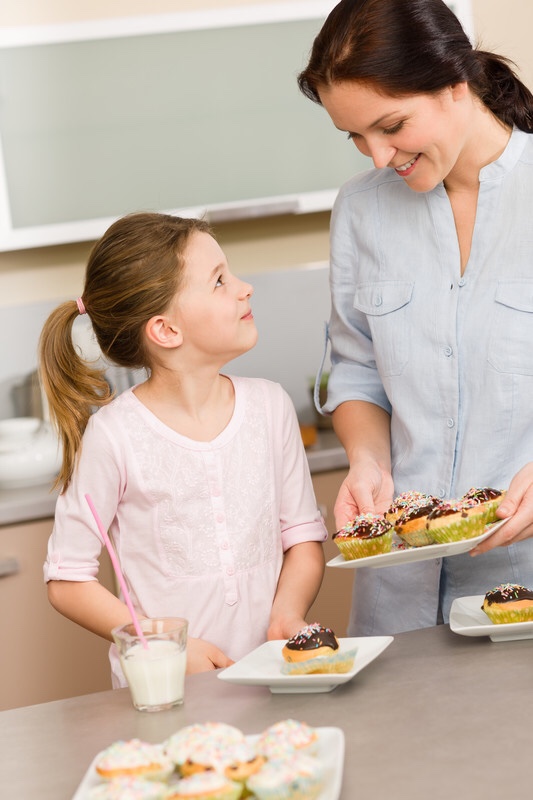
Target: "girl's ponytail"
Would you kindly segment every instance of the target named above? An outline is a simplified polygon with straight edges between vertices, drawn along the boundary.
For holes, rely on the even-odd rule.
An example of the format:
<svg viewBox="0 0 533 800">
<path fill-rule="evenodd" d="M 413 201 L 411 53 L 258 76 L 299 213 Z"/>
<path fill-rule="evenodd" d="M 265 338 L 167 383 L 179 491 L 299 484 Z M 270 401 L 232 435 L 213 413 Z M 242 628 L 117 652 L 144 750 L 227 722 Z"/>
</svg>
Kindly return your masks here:
<svg viewBox="0 0 533 800">
<path fill-rule="evenodd" d="M 51 422 L 57 429 L 62 447 L 63 460 L 61 469 L 54 485 L 64 491 L 69 485 L 74 469 L 77 453 L 80 447 L 83 434 L 91 414 L 95 409 L 108 403 L 112 398 L 112 393 L 104 374 L 104 368 L 98 368 L 83 360 L 75 349 L 72 337 L 72 329 L 74 321 L 81 312 L 76 301 L 69 301 L 62 304 L 50 314 L 42 330 L 39 345 L 40 379 L 48 401 Z"/>
<path fill-rule="evenodd" d="M 111 401 L 112 393 L 104 374 L 105 368 L 83 360 L 76 351 L 72 337 L 73 323 L 79 314 L 88 313 L 97 343 L 106 361 L 128 369 L 151 369 L 145 343 L 144 329 L 151 316 L 165 312 L 181 285 L 185 261 L 184 254 L 190 238 L 196 232 L 212 234 L 210 226 L 203 220 L 149 212 L 140 212 L 128 215 L 114 222 L 95 244 L 89 256 L 82 298 L 64 303 L 52 312 L 45 324 L 40 338 L 39 353 L 41 381 L 49 403 L 51 420 L 58 430 L 63 447 L 63 465 L 55 485 L 65 491 L 71 480 L 82 438 L 91 413 Z"/>
</svg>

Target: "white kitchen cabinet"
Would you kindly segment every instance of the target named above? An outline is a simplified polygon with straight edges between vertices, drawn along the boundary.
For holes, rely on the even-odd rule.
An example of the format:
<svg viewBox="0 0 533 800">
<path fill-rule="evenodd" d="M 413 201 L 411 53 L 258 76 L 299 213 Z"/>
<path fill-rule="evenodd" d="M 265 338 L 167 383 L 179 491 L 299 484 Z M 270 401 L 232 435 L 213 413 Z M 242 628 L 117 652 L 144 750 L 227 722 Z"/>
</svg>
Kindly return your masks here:
<svg viewBox="0 0 533 800">
<path fill-rule="evenodd" d="M 62 616 L 49 605 L 43 574 L 43 567 L 48 539 L 53 525 L 53 519 L 42 519 L 24 523 L 0 526 L 0 710 L 50 701 L 112 688 L 108 656 L 109 643 Z M 105 552 L 101 562 L 100 581 L 114 592 L 115 589 L 113 570 Z"/>
<path fill-rule="evenodd" d="M 351 600 L 352 587 L 355 570 L 338 569 L 326 567 L 322 586 L 318 596 L 307 616 L 309 622 L 317 622 L 333 629 L 337 636 L 345 637 L 348 623 Z M 347 473 L 347 469 L 337 469 L 329 471 L 314 473 L 312 477 L 317 501 L 324 515 L 330 537 L 324 545 L 325 557 L 327 562 L 339 554 L 339 550 L 331 538 L 335 530 L 333 510 L 339 488 Z"/>
</svg>

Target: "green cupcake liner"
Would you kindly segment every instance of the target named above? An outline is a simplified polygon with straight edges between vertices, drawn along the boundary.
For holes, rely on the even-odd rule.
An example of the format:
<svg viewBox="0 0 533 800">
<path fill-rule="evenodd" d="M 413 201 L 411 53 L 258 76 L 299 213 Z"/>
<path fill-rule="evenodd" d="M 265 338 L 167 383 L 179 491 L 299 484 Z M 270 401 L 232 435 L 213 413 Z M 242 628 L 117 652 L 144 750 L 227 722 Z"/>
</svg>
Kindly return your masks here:
<svg viewBox="0 0 533 800">
<path fill-rule="evenodd" d="M 474 515 L 456 522 L 450 523 L 437 528 L 433 528 L 430 532 L 436 543 L 449 543 L 474 538 L 482 534 L 486 526 L 485 515 L 483 512 L 482 514 Z"/>
<path fill-rule="evenodd" d="M 421 547 L 436 543 L 432 531 L 427 530 L 424 528 L 407 532 L 402 532 L 401 527 L 396 527 L 396 535 L 406 544 L 411 547 Z"/>
<path fill-rule="evenodd" d="M 389 552 L 391 551 L 393 536 L 393 529 L 378 537 L 368 539 L 356 538 L 356 537 L 345 539 L 338 538 L 334 539 L 335 543 L 346 560 L 352 560 L 376 555 Z"/>
<path fill-rule="evenodd" d="M 533 608 L 512 609 L 498 608 L 493 605 L 485 609 L 484 607 L 483 609 L 493 624 L 504 624 L 524 622 L 533 621 Z"/>
</svg>

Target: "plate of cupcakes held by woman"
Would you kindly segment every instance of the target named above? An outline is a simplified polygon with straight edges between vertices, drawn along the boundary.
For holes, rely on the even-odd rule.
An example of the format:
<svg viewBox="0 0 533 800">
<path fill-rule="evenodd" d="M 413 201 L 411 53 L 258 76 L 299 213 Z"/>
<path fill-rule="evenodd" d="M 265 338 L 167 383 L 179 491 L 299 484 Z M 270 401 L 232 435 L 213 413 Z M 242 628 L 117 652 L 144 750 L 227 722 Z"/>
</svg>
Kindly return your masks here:
<svg viewBox="0 0 533 800">
<path fill-rule="evenodd" d="M 268 686 L 272 693 L 309 693 L 328 692 L 349 681 L 383 652 L 393 640 L 393 636 L 378 636 L 338 638 L 332 629 L 315 622 L 306 626 L 288 640 L 277 640 L 266 642 L 227 668 L 218 672 L 218 678 L 229 683 Z"/>
<path fill-rule="evenodd" d="M 339 550 L 339 555 L 328 561 L 327 567 L 354 569 L 361 567 L 383 567 L 462 554 L 471 550 L 505 524 L 506 520 L 497 519 L 497 509 L 506 494 L 505 490 L 473 487 L 460 498 L 444 501 L 434 496 L 415 491 L 410 491 L 398 495 L 384 514 L 360 514 L 333 535 L 333 539 Z"/>
</svg>

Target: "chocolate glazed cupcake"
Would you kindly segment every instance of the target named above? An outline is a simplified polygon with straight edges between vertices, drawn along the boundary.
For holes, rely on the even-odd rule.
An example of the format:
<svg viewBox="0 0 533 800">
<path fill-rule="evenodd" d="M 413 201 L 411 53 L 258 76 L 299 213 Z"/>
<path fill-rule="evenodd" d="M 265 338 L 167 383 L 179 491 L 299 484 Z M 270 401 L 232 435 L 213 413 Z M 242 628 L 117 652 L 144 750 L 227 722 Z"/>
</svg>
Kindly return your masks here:
<svg viewBox="0 0 533 800">
<path fill-rule="evenodd" d="M 527 588 L 517 584 L 502 584 L 486 593 L 482 608 L 492 622 L 496 624 L 521 622 L 533 620 L 533 590 Z"/>
<path fill-rule="evenodd" d="M 433 509 L 427 516 L 426 527 L 436 543 L 446 543 L 459 541 L 476 537 L 483 533 L 486 525 L 486 515 L 475 500 L 469 499 L 443 503 Z"/>
<path fill-rule="evenodd" d="M 332 629 L 323 627 L 318 623 L 314 623 L 305 627 L 294 636 L 287 641 L 282 650 L 282 655 L 285 661 L 282 667 L 282 672 L 288 675 L 334 673 L 347 673 L 353 666 L 355 654 L 355 649 L 341 651 L 336 637 Z"/>
<path fill-rule="evenodd" d="M 461 498 L 464 500 L 474 500 L 479 506 L 480 511 L 484 512 L 485 518 L 485 525 L 491 524 L 497 521 L 496 510 L 505 497 L 506 491 L 490 488 L 472 488 Z"/>
</svg>

